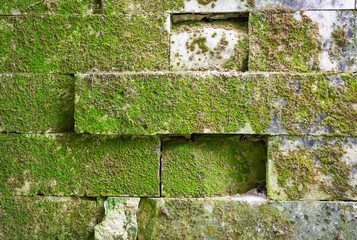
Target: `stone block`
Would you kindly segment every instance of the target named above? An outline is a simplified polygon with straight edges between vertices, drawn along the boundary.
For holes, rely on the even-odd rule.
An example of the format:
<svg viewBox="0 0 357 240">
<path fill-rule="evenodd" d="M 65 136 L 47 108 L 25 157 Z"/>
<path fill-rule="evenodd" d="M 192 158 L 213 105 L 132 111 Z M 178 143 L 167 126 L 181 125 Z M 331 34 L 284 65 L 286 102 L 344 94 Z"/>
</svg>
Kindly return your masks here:
<svg viewBox="0 0 357 240">
<path fill-rule="evenodd" d="M 79 132 L 109 134 L 136 134 L 143 135 L 166 134 L 220 133 L 263 134 L 277 135 L 281 134 L 300 135 L 334 135 L 355 136 L 357 127 L 356 76 L 349 74 L 250 74 L 205 72 L 193 72 L 179 73 L 166 72 L 162 73 L 141 73 L 133 74 L 129 73 L 113 74 L 78 74 L 76 78 L 75 117 L 75 130 Z"/>
<path fill-rule="evenodd" d="M 231 20 L 219 20 L 207 22 L 202 20 L 178 22 L 172 26 L 170 41 L 171 41 L 170 56 L 171 70 L 205 70 L 209 69 L 218 70 L 229 70 L 246 71 L 248 67 L 248 36 L 247 32 L 248 22 L 248 18 L 240 18 L 244 21 L 239 22 L 237 19 Z M 209 15 L 202 14 L 197 18 L 209 18 Z"/>
<path fill-rule="evenodd" d="M 279 6 L 280 6 L 297 10 L 329 10 L 336 9 L 334 10 L 345 9 L 354 9 L 354 0 L 256 0 L 256 8 L 274 7 Z"/>
<path fill-rule="evenodd" d="M 103 6 L 104 12 L 108 14 L 132 13 L 167 12 L 165 11 L 178 13 L 181 12 L 232 12 L 247 11 L 254 6 L 254 1 L 250 0 L 178 0 L 156 1 L 128 0 L 103 0 Z"/>
<path fill-rule="evenodd" d="M 12 0 L 8 1 L 0 1 L 0 15 L 13 15 L 36 14 L 90 14 L 98 12 L 98 7 L 95 0 L 59 0 L 53 1 L 39 0 L 41 1 L 33 0 Z"/>
<path fill-rule="evenodd" d="M 2 92 L 0 96 L 0 132 L 34 133 L 39 132 L 66 132 L 73 131 L 74 127 L 74 80 L 72 76 L 62 75 L 51 75 L 35 74 L 29 75 L 25 74 L 8 74 L 4 75 L 0 75 L 0 88 Z"/>
<path fill-rule="evenodd" d="M 159 196 L 160 142 L 156 137 L 129 137 L 66 134 L 60 135 L 34 135 L 0 134 L 0 176 L 2 180 L 0 184 L 0 196 L 9 196 L 13 195 L 30 196 L 36 195 L 77 196 Z"/>
<path fill-rule="evenodd" d="M 171 139 L 163 143 L 161 180 L 162 192 L 162 196 L 167 197 L 190 197 L 221 196 L 239 194 L 260 186 L 264 185 L 265 181 L 266 157 L 266 149 L 264 140 L 246 137 L 230 135 L 226 136 L 216 135 L 206 135 L 194 137 L 192 140 L 182 139 Z"/>
<path fill-rule="evenodd" d="M 357 68 L 357 51 L 355 47 L 357 40 L 357 17 L 353 11 L 307 11 L 295 12 L 284 9 L 272 9 L 265 11 L 256 11 L 251 13 L 249 24 L 250 39 L 249 66 L 249 71 L 279 71 L 306 72 L 317 71 L 354 72 Z"/>
<path fill-rule="evenodd" d="M 357 138 L 335 138 L 313 137 L 296 137 L 282 136 L 280 137 L 270 137 L 268 151 L 269 152 L 267 185 L 269 198 L 277 200 L 294 200 L 298 199 L 307 200 L 357 200 Z"/>
<path fill-rule="evenodd" d="M 96 222 L 96 201 L 94 200 L 66 197 L 38 197 L 18 197 L 0 198 L 0 238 L 4 240 L 23 239 L 33 240 L 38 239 L 90 239 L 93 235 Z"/>
<path fill-rule="evenodd" d="M 0 39 L 2 43 L 0 47 L 0 72 L 7 73 L 70 73 L 94 71 L 107 71 L 116 70 L 120 71 L 147 70 L 168 70 L 169 64 L 169 34 L 165 27 L 167 15 L 127 15 L 107 16 L 99 15 L 77 16 L 57 15 L 53 16 L 0 16 L 0 28 L 2 32 Z"/>
<path fill-rule="evenodd" d="M 140 201 L 136 216 L 138 233 L 136 239 L 184 239 L 188 237 L 195 239 L 299 239 L 303 240 L 314 239 L 357 239 L 357 234 L 355 230 L 357 207 L 355 202 L 268 202 L 261 198 L 247 197 L 240 198 L 232 198 L 160 199 L 143 198 Z M 117 211 L 122 215 L 121 218 L 133 219 L 133 206 L 123 207 L 128 211 L 123 210 Z M 121 224 L 115 224 L 118 231 L 123 229 Z M 119 200 L 123 202 L 129 202 L 133 200 Z M 125 234 L 129 234 L 128 230 Z"/>
</svg>

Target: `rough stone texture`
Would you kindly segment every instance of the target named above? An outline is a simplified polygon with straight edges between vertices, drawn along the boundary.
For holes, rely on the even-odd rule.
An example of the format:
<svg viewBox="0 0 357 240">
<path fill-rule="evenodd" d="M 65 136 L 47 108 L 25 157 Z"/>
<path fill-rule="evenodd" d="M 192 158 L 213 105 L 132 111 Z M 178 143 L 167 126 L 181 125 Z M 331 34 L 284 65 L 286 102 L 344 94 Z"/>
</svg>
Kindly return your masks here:
<svg viewBox="0 0 357 240">
<path fill-rule="evenodd" d="M 108 14 L 129 13 L 138 13 L 159 12 L 161 13 L 166 11 L 175 12 L 227 12 L 248 11 L 254 4 L 254 0 L 187 0 L 169 0 L 165 1 L 159 0 L 148 1 L 136 0 L 103 0 L 103 6 L 104 12 Z"/>
<path fill-rule="evenodd" d="M 58 0 L 54 1 L 44 0 L 5 0 L 0 2 L 0 15 L 12 15 L 35 14 L 89 14 L 98 12 L 98 7 L 94 0 Z"/>
<path fill-rule="evenodd" d="M 96 223 L 96 202 L 92 200 L 67 197 L 17 197 L 3 198 L 0 198 L 0 237 L 2 240 L 25 239 L 31 240 L 40 239 L 81 239 L 86 240 L 91 238 L 94 233 L 94 226 Z"/>
<path fill-rule="evenodd" d="M 104 202 L 105 212 L 105 217 L 101 223 L 95 226 L 95 240 L 105 240 L 128 239 L 136 239 L 137 233 L 137 219 L 136 219 L 140 198 L 109 198 Z"/>
<path fill-rule="evenodd" d="M 357 210 L 357 203 L 347 202 L 280 202 L 270 203 L 263 201 L 250 201 L 246 202 L 236 198 L 214 199 L 142 199 L 139 205 L 138 218 L 138 239 L 184 239 L 188 237 L 195 239 L 304 239 L 355 239 L 357 235 L 355 230 L 357 222 L 356 216 Z"/>
<path fill-rule="evenodd" d="M 355 76 L 348 74 L 335 75 L 311 74 L 242 74 L 207 72 L 209 73 L 174 73 L 112 74 L 76 75 L 75 115 L 76 123 L 75 129 L 79 132 L 114 134 L 155 134 L 159 133 L 172 134 L 208 133 L 279 134 L 289 134 L 294 135 L 315 134 L 356 135 L 357 118 L 356 97 L 357 85 Z"/>
<path fill-rule="evenodd" d="M 62 132 L 73 131 L 74 127 L 74 80 L 72 76 L 58 75 L 32 75 L 13 74 L 9 75 L 0 75 L 0 87 L 1 91 L 0 98 L 0 132 L 15 132 L 19 133 L 30 132 Z"/>
<path fill-rule="evenodd" d="M 159 192 L 159 172 L 160 142 L 158 138 L 152 137 L 123 137 L 67 134 L 61 135 L 34 135 L 0 134 L 0 180 L 0 196 L 18 195 L 29 196 L 38 194 L 47 195 L 74 196 L 157 196 Z"/>
<path fill-rule="evenodd" d="M 249 71 L 293 71 L 300 72 L 323 71 L 330 71 L 353 72 L 357 70 L 357 52 L 356 48 L 357 40 L 357 20 L 356 13 L 352 11 L 317 11 L 295 12 L 277 8 L 264 11 L 257 11 L 251 13 L 249 24 L 250 36 Z"/>
<path fill-rule="evenodd" d="M 83 16 L 20 16 L 16 17 L 10 16 L 0 16 L 0 27 L 1 31 L 0 40 L 0 72 L 9 73 L 19 72 L 44 73 L 52 72 L 59 73 L 71 73 L 93 71 L 103 71 L 116 70 L 120 71 L 145 70 L 167 70 L 169 66 L 169 39 L 168 32 L 165 27 L 167 15 L 128 15 L 106 16 L 101 15 Z"/>
<path fill-rule="evenodd" d="M 163 143 L 161 180 L 162 188 L 162 196 L 167 197 L 189 197 L 222 196 L 243 193 L 265 183 L 266 149 L 263 139 L 249 139 L 249 137 L 235 136 L 216 136 L 196 136 L 192 139 L 169 139 Z"/>
<path fill-rule="evenodd" d="M 279 6 L 286 7 L 298 10 L 317 10 L 324 9 L 329 10 L 334 9 L 338 10 L 339 9 L 354 9 L 354 0 L 255 0 L 256 4 L 256 8 L 268 7 L 272 7 Z"/>
<path fill-rule="evenodd" d="M 319 67 L 321 71 L 330 71 L 353 72 L 357 72 L 357 17 L 356 12 L 352 11 L 308 11 L 303 13 L 310 18 L 316 23 L 318 24 L 319 32 L 322 37 L 321 41 L 323 50 L 319 57 L 320 60 Z"/>
<path fill-rule="evenodd" d="M 334 138 L 312 137 L 285 137 L 271 137 L 269 141 L 268 182 L 267 186 L 269 197 L 276 200 L 293 200 L 297 199 L 310 200 L 338 200 L 342 199 L 357 200 L 357 138 Z"/>
<path fill-rule="evenodd" d="M 248 58 L 248 46 L 247 21 L 240 24 L 235 21 L 226 21 L 222 20 L 210 23 L 206 23 L 203 21 L 193 21 L 178 23 L 171 32 L 170 62 L 172 70 L 218 69 L 216 70 L 231 69 L 239 71 L 243 71 L 247 70 Z"/>
</svg>

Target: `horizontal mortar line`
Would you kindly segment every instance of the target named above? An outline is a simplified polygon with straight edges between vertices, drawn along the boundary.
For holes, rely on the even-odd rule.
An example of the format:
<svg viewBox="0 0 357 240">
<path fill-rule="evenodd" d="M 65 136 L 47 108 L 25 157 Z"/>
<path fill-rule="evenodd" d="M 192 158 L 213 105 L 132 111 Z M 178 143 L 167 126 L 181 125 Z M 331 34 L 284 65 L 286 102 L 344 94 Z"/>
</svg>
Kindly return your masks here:
<svg viewBox="0 0 357 240">
<path fill-rule="evenodd" d="M 13 198 L 13 197 L 20 198 L 38 198 L 49 199 L 54 198 L 61 199 L 59 198 L 66 199 L 81 199 L 91 201 L 97 201 L 97 198 L 99 198 L 99 196 L 92 197 L 84 196 L 66 195 L 61 196 L 57 195 L 12 195 L 10 196 L 0 196 L 0 199 Z"/>
</svg>

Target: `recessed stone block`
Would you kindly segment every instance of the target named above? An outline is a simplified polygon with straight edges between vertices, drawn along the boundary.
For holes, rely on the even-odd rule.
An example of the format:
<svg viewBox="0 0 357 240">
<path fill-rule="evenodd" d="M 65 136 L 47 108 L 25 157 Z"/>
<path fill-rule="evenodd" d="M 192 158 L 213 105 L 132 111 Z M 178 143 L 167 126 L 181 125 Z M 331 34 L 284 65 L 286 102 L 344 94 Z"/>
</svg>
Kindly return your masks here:
<svg viewBox="0 0 357 240">
<path fill-rule="evenodd" d="M 266 152 L 264 140 L 240 136 L 226 136 L 218 135 L 210 136 L 205 135 L 193 137 L 191 140 L 183 139 L 171 139 L 163 143 L 162 160 L 162 195 L 165 197 L 195 197 L 232 195 L 246 192 L 254 188 L 260 187 L 264 187 L 265 181 L 265 174 Z"/>
<path fill-rule="evenodd" d="M 356 92 L 356 76 L 349 74 L 247 74 L 206 72 L 170 73 L 127 74 L 89 74 L 77 75 L 76 80 L 75 114 L 76 124 L 75 128 L 77 132 L 113 134 L 129 134 L 150 135 L 162 133 L 167 134 L 221 133 L 264 134 L 277 135 L 281 134 L 300 135 L 337 135 L 356 136 L 357 111 L 355 98 Z"/>
<path fill-rule="evenodd" d="M 31 196 L 38 194 L 43 195 L 74 196 L 159 196 L 160 140 L 155 137 L 127 137 L 88 135 L 65 134 L 61 135 L 34 135 L 0 134 L 0 141 L 0 179 L 0 196 L 10 196 L 14 195 Z"/>
<path fill-rule="evenodd" d="M 23 239 L 76 239 L 85 240 L 90 239 L 93 235 L 96 222 L 96 201 L 94 200 L 66 197 L 6 197 L 8 198 L 0 197 L 0 238 L 4 240 Z"/>
<path fill-rule="evenodd" d="M 268 149 L 269 153 L 268 170 L 268 196 L 273 199 L 278 200 L 293 200 L 297 199 L 310 200 L 339 200 L 344 199 L 353 200 L 357 200 L 357 138 L 335 138 L 313 137 L 293 137 L 283 136 L 281 137 L 271 137 L 269 141 L 269 145 Z"/>
<path fill-rule="evenodd" d="M 313 239 L 353 239 L 357 237 L 355 229 L 356 223 L 356 202 L 268 202 L 262 199 L 252 197 L 238 198 L 158 199 L 141 199 L 139 205 L 136 217 L 133 217 L 133 207 L 122 204 L 121 208 L 127 209 L 118 211 L 123 219 L 137 219 L 138 239 L 183 239 L 188 236 L 199 239 L 300 239 L 304 240 Z M 113 224 L 117 230 L 122 230 L 122 224 Z M 131 202 L 134 200 L 115 200 L 122 202 Z M 128 230 L 125 234 L 131 233 Z"/>
<path fill-rule="evenodd" d="M 74 127 L 74 77 L 64 75 L 22 74 L 4 74 L 0 76 L 0 87 L 1 91 L 0 98 L 0 132 L 34 133 L 39 132 L 64 132 L 73 131 Z"/>
<path fill-rule="evenodd" d="M 247 32 L 248 22 L 248 18 L 240 15 L 227 15 L 221 14 L 221 16 L 213 15 L 203 15 L 192 15 L 192 20 L 188 15 L 186 20 L 182 15 L 177 15 L 187 21 L 174 23 L 172 27 L 170 40 L 171 44 L 170 62 L 172 70 L 204 70 L 208 69 L 225 70 L 232 70 L 243 71 L 247 70 L 248 58 L 248 36 Z M 223 20 L 216 20 L 216 18 L 228 18 Z M 173 20 L 176 18 L 174 14 Z M 206 19 L 204 20 L 196 20 L 198 19 Z"/>
</svg>

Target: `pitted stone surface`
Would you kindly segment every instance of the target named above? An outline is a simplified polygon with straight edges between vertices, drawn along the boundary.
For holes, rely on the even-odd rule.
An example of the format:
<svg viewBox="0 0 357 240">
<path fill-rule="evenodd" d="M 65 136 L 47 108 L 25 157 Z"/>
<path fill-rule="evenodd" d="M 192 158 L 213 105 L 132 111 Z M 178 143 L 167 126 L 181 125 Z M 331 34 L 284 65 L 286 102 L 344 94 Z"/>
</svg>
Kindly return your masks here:
<svg viewBox="0 0 357 240">
<path fill-rule="evenodd" d="M 279 6 L 290 8 L 297 10 L 315 10 L 324 9 L 328 10 L 333 9 L 337 10 L 342 9 L 354 9 L 354 0 L 256 0 L 256 8 L 272 7 Z"/>
<path fill-rule="evenodd" d="M 136 239 L 137 233 L 137 212 L 139 204 L 140 198 L 115 198 L 109 197 L 104 203 L 105 212 L 105 216 L 102 222 L 95 226 L 95 240 L 106 240 L 129 239 L 133 240 Z"/>
<path fill-rule="evenodd" d="M 270 137 L 268 150 L 269 154 L 268 160 L 267 185 L 269 197 L 276 200 L 295 200 L 299 199 L 308 200 L 357 200 L 357 138 L 335 138 L 313 137 L 291 137 L 283 136 L 281 137 Z"/>
</svg>

